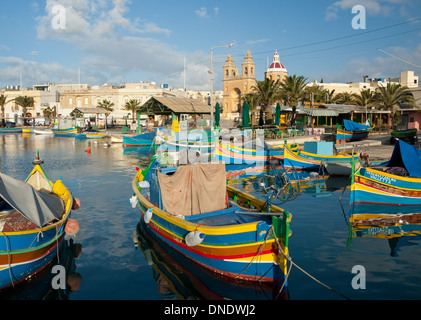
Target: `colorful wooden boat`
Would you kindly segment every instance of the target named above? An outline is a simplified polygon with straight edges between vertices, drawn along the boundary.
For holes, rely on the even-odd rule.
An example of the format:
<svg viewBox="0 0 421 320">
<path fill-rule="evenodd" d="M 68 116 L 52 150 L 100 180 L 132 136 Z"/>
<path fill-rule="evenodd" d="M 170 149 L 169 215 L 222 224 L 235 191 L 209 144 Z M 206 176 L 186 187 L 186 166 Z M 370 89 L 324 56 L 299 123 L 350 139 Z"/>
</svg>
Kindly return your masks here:
<svg viewBox="0 0 421 320">
<path fill-rule="evenodd" d="M 111 143 L 123 143 L 123 137 L 119 137 L 114 135 L 111 135 Z"/>
<path fill-rule="evenodd" d="M 287 271 L 288 241 L 290 234 L 289 224 L 292 217 L 287 211 L 232 187 L 226 185 L 225 164 L 199 164 L 167 168 L 161 168 L 154 157 L 149 167 L 143 171 L 138 171 L 132 183 L 134 195 L 131 200 L 132 206 L 138 206 L 141 212 L 141 223 L 145 224 L 147 232 L 156 239 L 175 250 L 199 266 L 221 276 L 242 280 L 264 282 L 287 288 L 286 277 Z M 150 199 L 143 194 L 141 188 L 145 183 L 150 185 Z M 206 196 L 199 195 L 206 189 Z M 184 183 L 191 184 L 188 189 Z"/>
<path fill-rule="evenodd" d="M 47 130 L 34 130 L 34 134 L 37 135 L 54 135 L 53 131 L 49 129 L 45 129 Z"/>
<path fill-rule="evenodd" d="M 284 146 L 270 146 L 265 143 L 261 142 L 250 141 L 244 144 L 226 143 L 222 141 L 215 142 L 215 160 L 225 162 L 225 164 L 252 164 L 259 163 L 263 165 L 268 164 L 272 160 L 284 161 Z M 298 150 L 299 146 L 296 144 L 292 144 L 288 146 L 293 150 Z"/>
<path fill-rule="evenodd" d="M 414 143 L 417 137 L 417 129 L 415 128 L 413 129 L 397 129 L 391 132 L 391 142 L 394 143 L 397 139 L 401 139 L 409 141 L 412 145 Z"/>
<path fill-rule="evenodd" d="M 357 141 L 362 140 L 367 138 L 369 134 L 373 129 L 372 125 L 361 124 L 351 121 L 347 120 L 343 120 L 343 128 L 339 128 L 337 129 L 336 138 L 336 143 L 346 142 L 353 141 Z"/>
<path fill-rule="evenodd" d="M 0 133 L 22 133 L 22 128 L 16 127 L 3 127 L 5 128 L 0 128 Z"/>
<path fill-rule="evenodd" d="M 74 127 L 70 128 L 65 128 L 61 129 L 55 128 L 51 129 L 54 135 L 58 137 L 75 137 L 81 131 Z"/>
<path fill-rule="evenodd" d="M 134 147 L 142 147 L 151 146 L 153 143 L 156 136 L 156 132 L 154 131 L 152 132 L 151 132 L 139 135 L 133 137 L 129 137 L 123 136 L 123 146 L 124 148 L 129 147 L 127 148 Z"/>
<path fill-rule="evenodd" d="M 76 209 L 72 195 L 60 179 L 55 184 L 48 178 L 41 166 L 42 162 L 37 153 L 37 159 L 33 162 L 34 167 L 25 182 L 19 181 L 0 173 L 0 194 L 2 201 L 0 216 L 1 234 L 5 241 L 0 241 L 0 288 L 5 288 L 25 280 L 43 269 L 58 253 L 68 227 L 69 219 L 72 208 Z"/>
<path fill-rule="evenodd" d="M 263 283 L 258 283 L 247 281 L 235 280 L 217 276 L 212 272 L 202 268 L 188 259 L 177 251 L 171 248 L 151 237 L 145 229 L 145 224 L 139 222 L 136 229 L 133 233 L 132 237 L 136 248 L 140 248 L 144 255 L 146 261 L 153 271 L 152 275 L 159 286 L 164 278 L 167 289 L 165 292 L 161 292 L 163 299 L 167 300 L 171 299 L 184 300 L 211 300 L 216 301 L 221 300 L 288 300 L 289 296 L 283 291 L 281 295 L 278 289 L 273 286 Z"/>
<path fill-rule="evenodd" d="M 35 132 L 31 129 L 22 129 L 22 133 L 31 134 Z"/>
<path fill-rule="evenodd" d="M 364 168 L 360 168 L 353 173 L 353 178 L 351 186 L 351 192 L 350 205 L 352 205 L 357 213 L 361 210 L 357 208 L 362 204 L 371 204 L 394 207 L 396 214 L 409 206 L 421 206 L 421 151 L 413 146 L 399 139 L 395 146 L 392 156 L 390 160 L 378 166 Z"/>
<path fill-rule="evenodd" d="M 327 163 L 332 163 L 343 167 L 343 172 L 342 170 L 338 170 L 334 172 L 327 172 L 331 175 L 345 173 L 343 174 L 347 174 L 347 167 L 352 161 L 358 161 L 360 155 L 353 153 L 355 154 L 347 153 L 341 153 L 334 155 L 330 156 L 326 155 L 322 155 L 306 152 L 299 150 L 295 152 L 288 147 L 285 150 L 284 167 L 288 169 L 303 170 L 318 170 L 325 169 Z M 350 171 L 348 175 L 351 173 Z"/>
</svg>

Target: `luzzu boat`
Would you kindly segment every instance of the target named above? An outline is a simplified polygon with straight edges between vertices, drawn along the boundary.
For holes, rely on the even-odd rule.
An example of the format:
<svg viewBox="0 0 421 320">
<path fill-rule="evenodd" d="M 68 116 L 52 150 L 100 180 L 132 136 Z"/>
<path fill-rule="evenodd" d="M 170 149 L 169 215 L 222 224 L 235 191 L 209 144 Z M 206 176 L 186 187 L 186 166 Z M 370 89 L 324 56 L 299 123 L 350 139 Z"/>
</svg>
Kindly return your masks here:
<svg viewBox="0 0 421 320">
<path fill-rule="evenodd" d="M 135 136 L 131 137 L 123 136 L 123 146 L 124 148 L 137 147 L 142 147 L 151 146 L 154 142 L 154 140 L 156 136 L 156 131 L 151 131 L 153 132 L 150 132 Z"/>
<path fill-rule="evenodd" d="M 51 130 L 55 136 L 62 137 L 75 137 L 81 131 L 74 127 L 71 128 L 62 128 L 64 129 L 55 128 L 51 129 Z"/>
<path fill-rule="evenodd" d="M 272 160 L 284 161 L 284 146 L 271 146 L 258 139 L 256 140 L 251 140 L 243 144 L 241 143 L 224 143 L 224 140 L 216 142 L 215 155 L 215 160 L 224 162 L 227 164 L 252 164 L 259 163 L 264 165 L 269 163 Z M 288 147 L 294 150 L 298 150 L 298 144 L 293 144 Z"/>
<path fill-rule="evenodd" d="M 360 168 L 353 174 L 353 178 L 351 186 L 351 193 L 350 204 L 357 215 L 362 211 L 358 208 L 362 205 L 369 204 L 389 207 L 388 212 L 394 210 L 391 214 L 385 215 L 393 217 L 394 213 L 405 213 L 411 207 L 421 206 L 421 151 L 413 146 L 399 139 L 396 144 L 390 160 L 377 166 L 364 168 Z M 375 217 L 380 216 L 372 213 L 370 217 Z"/>
<path fill-rule="evenodd" d="M 320 170 L 329 166 L 330 164 L 343 167 L 343 170 L 336 170 L 335 172 L 327 170 L 329 174 L 336 175 L 349 175 L 352 173 L 351 166 L 351 161 L 355 161 L 358 162 L 359 156 L 358 154 L 344 153 L 340 153 L 332 156 L 328 155 L 321 155 L 313 153 L 306 152 L 299 150 L 295 152 L 288 147 L 285 150 L 284 167 L 288 169 L 303 170 Z"/>
<path fill-rule="evenodd" d="M 22 128 L 18 127 L 3 127 L 5 128 L 0 128 L 0 133 L 22 133 Z"/>
<path fill-rule="evenodd" d="M 176 168 L 162 168 L 154 157 L 149 167 L 143 171 L 139 170 L 132 182 L 134 194 L 131 200 L 132 206 L 139 208 L 142 216 L 140 220 L 149 234 L 181 254 L 201 267 L 228 278 L 269 283 L 280 288 L 284 291 L 287 287 L 286 279 L 287 271 L 288 241 L 290 234 L 289 224 L 292 216 L 285 210 L 226 185 L 225 164 L 199 164 L 183 166 Z M 142 187 L 149 186 L 150 201 L 142 193 Z"/>
<path fill-rule="evenodd" d="M 343 128 L 339 128 L 337 129 L 336 138 L 337 143 L 343 142 L 356 141 L 362 140 L 367 138 L 369 134 L 373 129 L 372 125 L 362 124 L 347 120 L 343 120 Z"/>
<path fill-rule="evenodd" d="M 37 159 L 33 162 L 34 168 L 24 183 L 4 174 L 0 173 L 0 217 L 1 237 L 5 240 L 0 242 L 0 289 L 4 289 L 25 280 L 41 270 L 58 254 L 66 232 L 71 230 L 75 221 L 69 219 L 72 208 L 77 209 L 79 204 L 73 198 L 71 193 L 60 179 L 55 184 L 47 177 L 41 166 L 42 162 L 37 154 Z"/>
<path fill-rule="evenodd" d="M 417 134 L 417 129 L 415 128 L 413 129 L 397 129 L 391 132 L 391 142 L 393 142 L 398 139 L 407 139 L 412 143 L 416 140 Z"/>
</svg>

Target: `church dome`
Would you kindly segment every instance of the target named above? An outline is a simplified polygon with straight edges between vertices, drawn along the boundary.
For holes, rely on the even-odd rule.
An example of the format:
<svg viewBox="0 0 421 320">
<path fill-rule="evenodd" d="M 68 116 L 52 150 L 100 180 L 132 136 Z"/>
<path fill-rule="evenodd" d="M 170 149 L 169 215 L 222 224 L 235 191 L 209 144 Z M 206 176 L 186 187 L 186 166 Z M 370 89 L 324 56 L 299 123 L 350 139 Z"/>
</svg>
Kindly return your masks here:
<svg viewBox="0 0 421 320">
<path fill-rule="evenodd" d="M 273 57 L 273 61 L 269 67 L 268 66 L 267 72 L 287 72 L 287 70 L 284 66 L 280 61 L 279 59 L 279 55 L 276 51 Z"/>
</svg>

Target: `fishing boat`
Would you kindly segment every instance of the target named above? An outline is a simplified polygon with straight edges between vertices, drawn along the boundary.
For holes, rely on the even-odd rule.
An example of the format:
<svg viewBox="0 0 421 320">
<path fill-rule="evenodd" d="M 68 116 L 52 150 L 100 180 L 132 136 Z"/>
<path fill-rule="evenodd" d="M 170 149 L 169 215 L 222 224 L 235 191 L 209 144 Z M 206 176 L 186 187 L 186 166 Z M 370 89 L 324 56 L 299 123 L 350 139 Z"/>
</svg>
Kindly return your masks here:
<svg viewBox="0 0 421 320">
<path fill-rule="evenodd" d="M 212 272 L 202 268 L 175 250 L 172 250 L 162 242 L 159 242 L 150 236 L 145 229 L 145 224 L 139 222 L 136 229 L 132 234 L 135 247 L 140 249 L 143 253 L 146 261 L 153 271 L 150 276 L 156 281 L 158 288 L 162 288 L 165 285 L 166 290 L 160 290 L 163 300 L 210 300 L 214 301 L 223 300 L 288 300 L 289 296 L 285 292 L 281 295 L 277 289 L 268 284 L 230 279 L 216 275 Z"/>
<path fill-rule="evenodd" d="M 22 133 L 31 134 L 33 133 L 33 130 L 31 129 L 22 129 Z"/>
<path fill-rule="evenodd" d="M 78 139 L 105 139 L 106 135 L 107 134 L 90 133 L 77 133 L 76 135 L 75 133 L 75 138 Z"/>
<path fill-rule="evenodd" d="M 54 135 L 53 131 L 50 129 L 43 130 L 35 129 L 34 132 L 35 135 Z"/>
<path fill-rule="evenodd" d="M 391 134 L 391 141 L 392 143 L 396 141 L 397 139 L 406 140 L 408 140 L 412 145 L 415 141 L 417 136 L 417 129 L 415 128 L 413 129 L 397 129 L 392 131 Z"/>
<path fill-rule="evenodd" d="M 288 146 L 285 149 L 284 167 L 288 169 L 301 170 L 322 170 L 326 169 L 327 171 L 329 175 L 350 175 L 352 171 L 350 165 L 352 160 L 358 162 L 359 155 L 355 153 L 350 153 L 346 152 L 333 155 L 324 155 L 313 153 L 303 151 L 299 150 L 295 152 Z M 330 165 L 328 164 L 332 164 L 330 171 L 325 168 Z M 333 170 L 336 164 L 336 170 Z"/>
<path fill-rule="evenodd" d="M 362 140 L 367 138 L 369 134 L 373 129 L 370 123 L 362 124 L 347 120 L 343 120 L 343 128 L 338 128 L 336 135 L 336 143 Z"/>
<path fill-rule="evenodd" d="M 394 208 L 398 212 L 406 210 L 406 207 L 417 206 L 421 205 L 421 150 L 399 139 L 396 144 L 390 160 L 377 166 L 358 168 L 355 172 L 352 179 L 350 204 L 356 212 L 359 212 L 359 206 L 365 204 L 372 204 Z"/>
<path fill-rule="evenodd" d="M 25 181 L 19 181 L 0 172 L 0 189 L 1 205 L 0 218 L 1 234 L 5 241 L 0 242 L 0 288 L 4 289 L 29 278 L 44 268 L 58 254 L 66 233 L 74 235 L 77 228 L 77 222 L 69 219 L 72 209 L 77 209 L 80 203 L 73 198 L 71 193 L 60 179 L 54 183 L 48 178 L 41 166 L 42 162 L 37 151 L 37 156 L 34 162 L 34 168 Z"/>
<path fill-rule="evenodd" d="M 215 145 L 215 160 L 225 162 L 225 164 L 252 164 L 259 163 L 264 165 L 269 163 L 272 160 L 284 161 L 284 145 L 276 146 L 271 146 L 258 139 L 245 142 L 240 141 L 235 143 L 231 142 L 224 143 L 224 140 L 217 141 Z M 293 150 L 298 150 L 298 144 L 292 144 L 288 146 Z"/>
<path fill-rule="evenodd" d="M 5 128 L 0 128 L 0 134 L 3 133 L 22 133 L 22 128 L 16 127 L 3 127 Z"/>
<path fill-rule="evenodd" d="M 80 134 L 80 130 L 74 127 L 70 127 L 72 128 L 62 128 L 64 129 L 55 128 L 51 129 L 54 135 L 58 137 L 75 137 L 79 132 Z"/>
<path fill-rule="evenodd" d="M 124 148 L 129 147 L 142 147 L 151 146 L 153 143 L 156 136 L 156 131 L 152 131 L 147 133 L 131 137 L 129 137 L 123 136 L 123 146 Z"/>
<path fill-rule="evenodd" d="M 123 137 L 119 137 L 114 135 L 111 135 L 111 143 L 115 144 L 118 143 L 123 143 Z"/>
<path fill-rule="evenodd" d="M 292 217 L 287 211 L 258 198 L 227 185 L 225 167 L 223 163 L 214 164 L 210 163 L 181 166 L 175 168 L 161 167 L 155 155 L 147 169 L 138 171 L 132 182 L 133 196 L 131 200 L 132 206 L 141 209 L 141 221 L 150 235 L 178 252 L 196 264 L 216 274 L 232 279 L 269 283 L 278 286 L 284 290 L 288 287 L 286 281 L 287 269 L 288 243 L 290 232 L 289 225 Z M 143 188 L 148 187 L 150 196 L 145 194 Z"/>
</svg>

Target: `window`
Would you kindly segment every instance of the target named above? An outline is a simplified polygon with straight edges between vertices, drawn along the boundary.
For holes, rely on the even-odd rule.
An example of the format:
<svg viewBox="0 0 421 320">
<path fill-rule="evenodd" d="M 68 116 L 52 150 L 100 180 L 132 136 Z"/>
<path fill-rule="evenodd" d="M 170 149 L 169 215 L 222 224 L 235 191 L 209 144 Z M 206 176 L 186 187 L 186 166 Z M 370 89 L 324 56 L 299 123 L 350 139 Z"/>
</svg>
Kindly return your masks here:
<svg viewBox="0 0 421 320">
<path fill-rule="evenodd" d="M 73 105 L 73 99 L 71 98 L 69 98 L 69 105 Z"/>
<path fill-rule="evenodd" d="M 85 98 L 85 105 L 88 105 L 89 101 L 89 99 L 87 98 Z"/>
<path fill-rule="evenodd" d="M 415 122 L 414 117 L 410 117 L 409 123 L 410 122 Z"/>
</svg>

